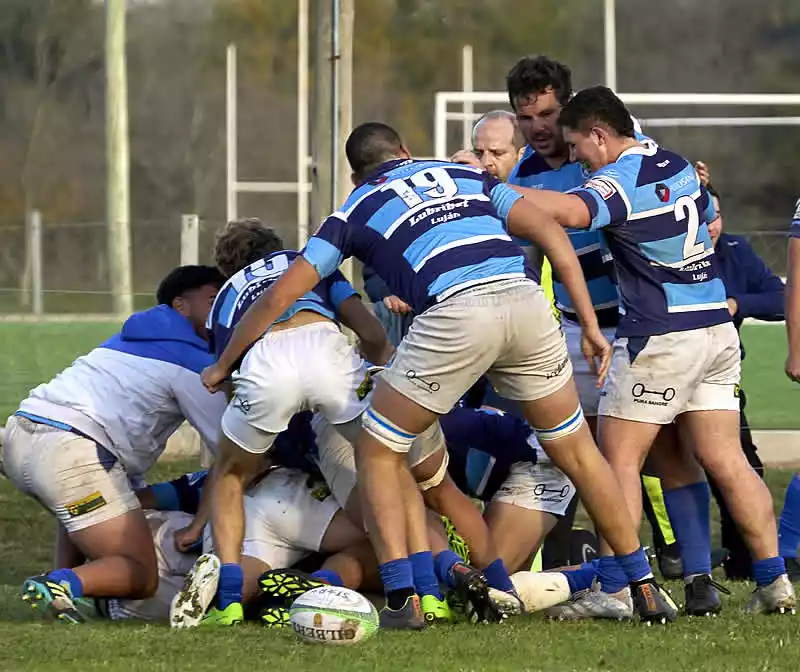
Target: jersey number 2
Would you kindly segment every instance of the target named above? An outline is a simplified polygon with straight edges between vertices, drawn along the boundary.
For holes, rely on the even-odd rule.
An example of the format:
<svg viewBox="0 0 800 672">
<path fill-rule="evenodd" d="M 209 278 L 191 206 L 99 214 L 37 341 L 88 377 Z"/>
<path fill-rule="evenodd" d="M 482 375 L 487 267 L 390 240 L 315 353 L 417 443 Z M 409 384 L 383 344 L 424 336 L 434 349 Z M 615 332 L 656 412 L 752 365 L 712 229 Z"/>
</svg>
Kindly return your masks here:
<svg viewBox="0 0 800 672">
<path fill-rule="evenodd" d="M 683 247 L 683 258 L 685 260 L 705 252 L 705 244 L 697 239 L 700 225 L 700 216 L 696 202 L 691 196 L 686 195 L 681 197 L 676 201 L 674 210 L 676 221 L 680 222 L 688 217 L 688 221 L 687 232 Z"/>
<path fill-rule="evenodd" d="M 392 190 L 402 199 L 409 208 L 417 206 L 430 199 L 451 198 L 456 195 L 458 188 L 452 177 L 442 168 L 432 168 L 414 174 L 410 178 L 393 180 L 382 187 L 380 191 Z"/>
</svg>

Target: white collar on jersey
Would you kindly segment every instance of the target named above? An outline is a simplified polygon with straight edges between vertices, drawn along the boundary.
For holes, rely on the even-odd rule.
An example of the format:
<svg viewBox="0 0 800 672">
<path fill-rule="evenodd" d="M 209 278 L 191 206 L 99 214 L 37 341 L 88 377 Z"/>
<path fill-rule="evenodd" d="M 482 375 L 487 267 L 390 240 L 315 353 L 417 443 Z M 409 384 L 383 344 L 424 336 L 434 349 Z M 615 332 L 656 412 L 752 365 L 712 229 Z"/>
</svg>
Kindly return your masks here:
<svg viewBox="0 0 800 672">
<path fill-rule="evenodd" d="M 627 155 L 638 155 L 653 156 L 659 149 L 658 145 L 652 140 L 645 139 L 639 142 L 641 142 L 640 146 L 634 146 L 624 151 L 618 156 L 617 161 Z"/>
</svg>

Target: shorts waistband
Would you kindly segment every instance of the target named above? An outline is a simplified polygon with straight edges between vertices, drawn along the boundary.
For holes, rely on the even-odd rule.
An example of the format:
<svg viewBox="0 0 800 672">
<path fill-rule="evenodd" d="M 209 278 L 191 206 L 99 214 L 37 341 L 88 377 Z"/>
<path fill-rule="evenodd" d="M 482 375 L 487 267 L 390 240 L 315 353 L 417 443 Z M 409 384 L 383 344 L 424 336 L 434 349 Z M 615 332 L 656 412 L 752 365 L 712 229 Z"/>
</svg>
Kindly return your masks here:
<svg viewBox="0 0 800 672">
<path fill-rule="evenodd" d="M 338 324 L 329 320 L 324 321 L 317 321 L 274 331 L 269 331 L 262 336 L 262 340 L 268 340 L 281 337 L 282 335 L 294 333 L 303 330 L 327 330 L 342 333 Z"/>
<path fill-rule="evenodd" d="M 39 425 L 43 425 L 60 430 L 69 432 L 96 443 L 98 442 L 92 437 L 66 423 L 58 421 L 45 417 L 19 410 L 13 415 L 21 417 Z"/>
<path fill-rule="evenodd" d="M 526 277 L 515 277 L 515 278 L 493 279 L 487 279 L 487 281 L 461 289 L 443 298 L 439 299 L 436 305 L 440 305 L 450 299 L 471 296 L 477 296 L 489 293 L 495 293 L 503 290 L 526 285 L 540 287 L 537 283 L 531 279 Z"/>
</svg>

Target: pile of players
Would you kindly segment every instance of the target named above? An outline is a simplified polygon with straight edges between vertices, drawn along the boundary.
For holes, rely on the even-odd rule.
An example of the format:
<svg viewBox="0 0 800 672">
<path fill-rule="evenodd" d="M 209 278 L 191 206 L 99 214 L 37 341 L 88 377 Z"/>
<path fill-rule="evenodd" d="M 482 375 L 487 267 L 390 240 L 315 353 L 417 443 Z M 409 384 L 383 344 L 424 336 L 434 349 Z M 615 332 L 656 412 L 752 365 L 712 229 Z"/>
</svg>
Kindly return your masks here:
<svg viewBox="0 0 800 672">
<path fill-rule="evenodd" d="M 173 626 L 232 625 L 252 618 L 272 627 L 287 625 L 290 601 L 312 587 L 328 583 L 385 595 L 381 627 L 411 629 L 454 620 L 457 603 L 473 621 L 492 621 L 544 609 L 558 619 L 607 618 L 662 623 L 676 619 L 679 609 L 655 579 L 638 534 L 642 508 L 642 470 L 659 477 L 680 553 L 688 615 L 715 614 L 722 606 L 711 576 L 709 490 L 703 470 L 713 477 L 752 555 L 755 589 L 745 611 L 755 614 L 795 612 L 795 596 L 785 563 L 795 563 L 800 536 L 800 481 L 791 483 L 781 524 L 780 549 L 770 493 L 743 455 L 739 435 L 740 344 L 709 232 L 715 205 L 692 164 L 642 135 L 623 103 L 605 86 L 572 93 L 568 68 L 543 57 L 522 59 L 507 76 L 514 119 L 498 114 L 481 121 L 482 143 L 448 162 L 414 161 L 395 130 L 381 123 L 361 124 L 345 144 L 356 188 L 340 210 L 330 215 L 301 252 L 286 249 L 276 233 L 256 219 L 231 222 L 218 234 L 214 267 L 178 267 L 159 286 L 157 307 L 131 316 L 114 337 L 29 394 L 6 426 L 2 469 L 19 490 L 34 497 L 58 518 L 57 570 L 25 580 L 21 596 L 61 621 L 80 623 L 92 617 L 170 619 Z M 524 570 L 578 493 L 601 539 L 599 558 L 543 574 Z M 209 471 L 146 487 L 143 480 L 182 421 L 193 423 L 216 458 Z M 351 255 L 365 263 L 386 287 L 382 325 L 337 269 Z M 560 324 L 540 283 L 540 266 L 531 250 L 543 253 L 551 270 Z M 474 399 L 486 387 L 519 415 L 503 413 Z M 404 315 L 403 338 L 393 345 L 385 334 L 394 313 Z M 513 150 L 517 128 L 527 144 L 518 163 Z M 341 331 L 342 325 L 356 334 L 355 347 Z"/>
</svg>

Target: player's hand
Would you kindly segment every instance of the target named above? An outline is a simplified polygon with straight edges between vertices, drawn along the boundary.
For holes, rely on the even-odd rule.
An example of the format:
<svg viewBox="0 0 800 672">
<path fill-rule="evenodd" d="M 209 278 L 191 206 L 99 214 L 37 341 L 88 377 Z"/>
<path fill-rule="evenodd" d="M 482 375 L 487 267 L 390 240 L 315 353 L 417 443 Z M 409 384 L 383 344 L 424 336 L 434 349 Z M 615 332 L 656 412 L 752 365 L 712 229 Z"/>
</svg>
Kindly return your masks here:
<svg viewBox="0 0 800 672">
<path fill-rule="evenodd" d="M 707 187 L 711 181 L 710 172 L 706 163 L 699 161 L 694 164 L 701 183 L 705 187 Z"/>
<path fill-rule="evenodd" d="M 581 346 L 583 354 L 588 363 L 593 374 L 597 376 L 597 388 L 601 387 L 604 382 L 611 364 L 612 349 L 611 346 L 598 327 L 582 330 Z"/>
<path fill-rule="evenodd" d="M 738 311 L 738 302 L 733 298 L 728 298 L 727 303 L 730 316 L 735 316 Z"/>
<path fill-rule="evenodd" d="M 794 382 L 800 383 L 800 356 L 794 356 L 794 358 L 790 352 L 785 364 L 785 373 Z"/>
<path fill-rule="evenodd" d="M 222 388 L 222 383 L 228 378 L 228 372 L 220 367 L 218 363 L 212 365 L 205 368 L 201 374 L 201 379 L 203 384 L 209 392 L 215 392 Z"/>
<path fill-rule="evenodd" d="M 408 304 L 398 297 L 394 295 L 389 295 L 382 300 L 387 309 L 396 314 L 406 314 L 411 312 L 411 308 Z"/>
<path fill-rule="evenodd" d="M 202 527 L 198 530 L 193 528 L 193 523 L 181 529 L 174 532 L 174 539 L 175 547 L 179 552 L 184 553 L 188 552 L 191 547 L 200 540 L 203 532 Z"/>
<path fill-rule="evenodd" d="M 482 168 L 480 161 L 472 150 L 462 149 L 457 152 L 450 158 L 450 162 L 468 165 L 478 168 Z"/>
</svg>

